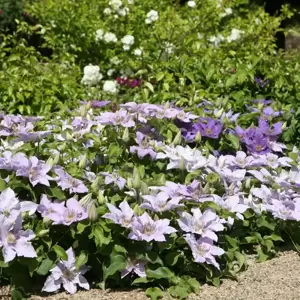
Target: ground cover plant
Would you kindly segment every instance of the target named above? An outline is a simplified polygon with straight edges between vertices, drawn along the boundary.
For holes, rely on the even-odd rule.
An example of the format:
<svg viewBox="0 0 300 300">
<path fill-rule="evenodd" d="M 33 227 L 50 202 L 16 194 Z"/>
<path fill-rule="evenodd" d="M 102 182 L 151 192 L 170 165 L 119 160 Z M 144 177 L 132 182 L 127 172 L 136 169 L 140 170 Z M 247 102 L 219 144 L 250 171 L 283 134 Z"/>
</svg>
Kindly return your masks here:
<svg viewBox="0 0 300 300">
<path fill-rule="evenodd" d="M 143 287 L 150 299 L 157 299 L 165 292 L 176 298 L 184 299 L 191 293 L 198 293 L 203 282 L 220 285 L 222 278 L 235 278 L 236 273 L 247 268 L 246 254 L 255 254 L 258 261 L 263 261 L 275 255 L 278 247 L 289 242 L 298 250 L 300 212 L 299 199 L 300 169 L 297 101 L 299 94 L 298 57 L 276 50 L 274 37 L 282 20 L 294 14 L 284 6 L 279 17 L 270 17 L 261 7 L 253 6 L 247 1 L 190 1 L 181 4 L 170 1 L 148 2 L 48 0 L 34 2 L 25 8 L 31 18 L 39 21 L 34 26 L 18 19 L 16 32 L 4 35 L 0 47 L 0 92 L 2 112 L 0 116 L 0 257 L 1 281 L 11 284 L 13 299 L 21 299 L 33 292 L 53 293 L 63 288 L 73 295 L 78 289 Z M 43 47 L 51 50 L 51 56 L 45 57 L 35 47 L 29 47 L 27 37 L 34 34 L 43 37 Z"/>
</svg>

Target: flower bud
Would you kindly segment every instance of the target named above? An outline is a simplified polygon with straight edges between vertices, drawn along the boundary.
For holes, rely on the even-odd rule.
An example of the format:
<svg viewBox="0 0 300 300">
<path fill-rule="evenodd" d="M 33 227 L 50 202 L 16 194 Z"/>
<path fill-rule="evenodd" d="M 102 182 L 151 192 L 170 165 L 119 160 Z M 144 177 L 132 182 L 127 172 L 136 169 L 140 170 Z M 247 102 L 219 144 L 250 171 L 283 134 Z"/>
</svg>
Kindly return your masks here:
<svg viewBox="0 0 300 300">
<path fill-rule="evenodd" d="M 259 103 L 258 105 L 258 109 L 261 111 L 264 105 L 264 103 Z"/>
<path fill-rule="evenodd" d="M 47 226 L 49 226 L 52 222 L 52 220 L 48 217 L 47 216 L 43 218 L 43 223 Z"/>
<path fill-rule="evenodd" d="M 179 169 L 181 170 L 185 170 L 185 162 L 183 158 L 181 157 L 179 165 Z"/>
<path fill-rule="evenodd" d="M 66 140 L 71 141 L 73 140 L 73 136 L 68 132 L 66 132 Z"/>
<path fill-rule="evenodd" d="M 287 127 L 287 122 L 284 122 L 281 128 L 283 132 Z"/>
<path fill-rule="evenodd" d="M 86 103 L 86 110 L 88 111 L 91 107 L 91 101 L 88 101 L 87 105 Z"/>
<path fill-rule="evenodd" d="M 100 182 L 100 177 L 96 177 L 96 179 L 92 182 L 91 187 L 91 188 L 94 192 L 98 190 Z"/>
<path fill-rule="evenodd" d="M 162 174 L 159 179 L 158 181 L 159 185 L 165 185 L 166 181 L 165 175 L 163 174 Z"/>
<path fill-rule="evenodd" d="M 216 112 L 214 114 L 216 118 L 220 118 L 222 115 L 224 111 L 224 109 L 222 108 L 220 109 Z"/>
<path fill-rule="evenodd" d="M 148 195 L 149 194 L 149 190 L 147 184 L 143 182 L 142 181 L 141 188 L 141 193 L 144 195 Z"/>
<path fill-rule="evenodd" d="M 137 215 L 141 215 L 142 211 L 142 210 L 138 204 L 137 203 L 133 209 L 134 213 Z"/>
<path fill-rule="evenodd" d="M 98 216 L 95 204 L 93 203 L 92 202 L 89 206 L 88 211 L 88 216 L 89 220 L 93 221 L 97 220 Z"/>
<path fill-rule="evenodd" d="M 251 178 L 247 178 L 249 179 L 246 179 L 245 184 L 245 186 L 247 189 L 250 188 L 251 184 Z"/>
<path fill-rule="evenodd" d="M 102 191 L 101 190 L 98 192 L 98 196 L 97 199 L 99 204 L 102 205 L 106 203 L 106 200 L 104 196 Z"/>
<path fill-rule="evenodd" d="M 92 193 L 90 193 L 88 194 L 82 198 L 79 202 L 83 207 L 86 207 L 91 203 L 92 199 Z"/>
<path fill-rule="evenodd" d="M 166 110 L 170 108 L 170 103 L 168 102 L 167 101 L 165 105 L 164 106 L 165 111 Z"/>
<path fill-rule="evenodd" d="M 127 186 L 130 190 L 133 186 L 132 183 L 132 178 L 127 178 Z"/>
<path fill-rule="evenodd" d="M 53 161 L 53 165 L 57 165 L 60 159 L 60 153 L 58 153 L 54 156 Z"/>
<path fill-rule="evenodd" d="M 52 157 L 49 157 L 47 161 L 46 160 L 46 164 L 50 166 L 52 168 L 54 164 L 54 161 Z"/>
<path fill-rule="evenodd" d="M 176 135 L 173 141 L 173 145 L 175 146 L 180 144 L 182 139 L 180 130 Z"/>
<path fill-rule="evenodd" d="M 140 176 L 139 172 L 137 172 L 134 177 L 133 179 L 132 186 L 133 188 L 139 190 L 141 188 L 142 182 L 140 178 Z"/>
<path fill-rule="evenodd" d="M 36 234 L 37 236 L 38 237 L 42 237 L 46 235 L 48 235 L 49 231 L 49 229 L 45 229 L 40 231 Z"/>
<path fill-rule="evenodd" d="M 199 142 L 197 143 L 201 142 L 201 135 L 200 131 L 198 131 L 195 137 L 195 142 Z"/>
<path fill-rule="evenodd" d="M 85 167 L 87 162 L 87 154 L 84 154 L 80 160 L 78 165 L 81 169 Z"/>
<path fill-rule="evenodd" d="M 124 131 L 122 136 L 122 140 L 125 142 L 128 142 L 130 140 L 129 135 L 129 131 L 127 127 L 126 127 Z"/>
<path fill-rule="evenodd" d="M 86 117 L 88 109 L 87 110 L 87 106 L 82 106 L 79 108 L 80 114 L 81 117 Z"/>
</svg>

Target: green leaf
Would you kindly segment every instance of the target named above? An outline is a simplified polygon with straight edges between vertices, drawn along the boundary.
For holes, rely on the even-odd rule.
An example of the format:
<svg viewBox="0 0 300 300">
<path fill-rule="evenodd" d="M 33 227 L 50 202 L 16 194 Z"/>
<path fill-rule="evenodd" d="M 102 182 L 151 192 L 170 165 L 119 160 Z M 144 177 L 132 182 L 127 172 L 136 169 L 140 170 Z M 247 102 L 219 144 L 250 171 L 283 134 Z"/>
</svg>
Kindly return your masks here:
<svg viewBox="0 0 300 300">
<path fill-rule="evenodd" d="M 184 299 L 188 297 L 189 291 L 188 291 L 181 286 L 177 285 L 178 286 L 173 286 L 168 289 L 168 291 L 170 294 L 172 296 L 179 299 Z"/>
<path fill-rule="evenodd" d="M 66 261 L 68 260 L 68 256 L 64 249 L 60 246 L 58 245 L 54 245 L 52 248 L 53 252 L 54 250 L 55 252 L 58 256 L 60 258 Z"/>
<path fill-rule="evenodd" d="M 22 293 L 19 291 L 15 289 L 14 288 L 11 292 L 11 299 L 14 300 L 20 300 L 24 299 Z"/>
<path fill-rule="evenodd" d="M 266 220 L 266 216 L 262 216 L 260 217 L 256 220 L 256 223 L 259 228 L 260 227 L 265 227 L 271 230 L 274 230 L 276 226 L 275 224 L 270 222 Z"/>
<path fill-rule="evenodd" d="M 104 264 L 103 267 L 103 277 L 104 281 L 110 276 L 114 275 L 116 272 L 124 270 L 126 267 L 126 261 L 124 256 L 120 255 L 116 255 L 111 259 L 111 263 L 107 268 Z"/>
<path fill-rule="evenodd" d="M 62 201 L 63 200 L 67 199 L 66 198 L 66 197 L 63 191 L 57 187 L 53 187 L 55 188 L 50 188 L 51 193 L 51 197 L 52 196 L 57 199 Z"/>
<path fill-rule="evenodd" d="M 80 267 L 87 263 L 88 259 L 88 256 L 83 252 L 82 251 L 78 257 L 76 257 L 76 268 L 78 271 Z"/>
<path fill-rule="evenodd" d="M 188 283 L 192 289 L 195 294 L 196 292 L 196 294 L 200 292 L 200 284 L 195 278 L 191 278 L 187 280 Z"/>
<path fill-rule="evenodd" d="M 238 150 L 240 146 L 240 142 L 238 137 L 237 136 L 232 134 L 228 134 L 227 136 L 227 140 L 229 141 L 231 146 L 236 150 Z"/>
<path fill-rule="evenodd" d="M 150 298 L 152 299 L 150 300 L 155 300 L 161 298 L 163 295 L 163 293 L 161 289 L 157 287 L 152 287 L 154 288 L 148 288 L 146 291 L 146 296 Z"/>
<path fill-rule="evenodd" d="M 245 265 L 245 256 L 241 253 L 237 251 L 234 252 L 234 253 L 240 267 L 240 268 Z"/>
<path fill-rule="evenodd" d="M 164 279 L 162 278 L 168 279 L 172 279 L 170 278 L 174 277 L 174 273 L 169 270 L 169 268 L 165 267 L 160 267 L 154 270 L 148 268 L 147 270 L 146 268 L 146 273 L 148 277 L 158 279 Z"/>
<path fill-rule="evenodd" d="M 6 190 L 7 185 L 5 181 L 4 180 L 0 178 L 0 192 L 2 192 L 5 188 Z"/>
<path fill-rule="evenodd" d="M 43 260 L 38 269 L 37 272 L 40 275 L 46 275 L 52 267 L 54 265 L 53 261 L 48 258 L 47 258 Z"/>
<path fill-rule="evenodd" d="M 145 82 L 144 84 L 153 94 L 154 92 L 154 88 L 152 84 L 148 82 Z"/>
<path fill-rule="evenodd" d="M 173 266 L 177 263 L 178 259 L 181 255 L 181 253 L 177 251 L 172 251 L 174 252 L 169 252 L 165 257 L 165 261 L 167 265 Z"/>
</svg>

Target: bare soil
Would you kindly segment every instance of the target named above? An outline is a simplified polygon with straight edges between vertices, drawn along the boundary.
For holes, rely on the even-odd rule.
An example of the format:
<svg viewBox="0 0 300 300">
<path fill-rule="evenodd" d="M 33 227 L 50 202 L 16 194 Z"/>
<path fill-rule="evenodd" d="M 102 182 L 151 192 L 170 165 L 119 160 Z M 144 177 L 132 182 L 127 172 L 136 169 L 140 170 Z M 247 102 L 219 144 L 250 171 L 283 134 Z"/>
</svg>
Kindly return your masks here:
<svg viewBox="0 0 300 300">
<path fill-rule="evenodd" d="M 218 288 L 206 285 L 202 286 L 201 291 L 199 295 L 191 295 L 188 300 L 278 300 L 300 300 L 300 258 L 298 254 L 292 251 L 288 251 L 279 254 L 279 256 L 269 261 L 262 263 L 251 263 L 246 271 L 239 274 L 238 281 L 224 280 L 221 286 Z M 96 300 L 147 300 L 143 290 L 119 291 L 105 291 L 93 289 L 89 291 L 80 291 L 74 295 L 69 295 L 65 293 L 58 293 L 54 295 L 46 296 L 32 296 L 31 300 L 39 300 L 43 299 L 50 300 L 87 300 L 91 299 Z M 8 287 L 3 287 L 0 291 L 0 299 L 10 299 Z M 169 295 L 165 295 L 163 299 L 172 299 Z"/>
</svg>

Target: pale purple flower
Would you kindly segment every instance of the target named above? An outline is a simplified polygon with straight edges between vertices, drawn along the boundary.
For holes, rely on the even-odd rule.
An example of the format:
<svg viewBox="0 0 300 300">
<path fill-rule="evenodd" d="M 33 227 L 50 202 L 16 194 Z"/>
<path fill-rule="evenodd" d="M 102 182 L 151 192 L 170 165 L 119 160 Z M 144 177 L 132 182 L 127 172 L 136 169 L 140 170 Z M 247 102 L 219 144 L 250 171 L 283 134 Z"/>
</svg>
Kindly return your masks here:
<svg viewBox="0 0 300 300">
<path fill-rule="evenodd" d="M 189 112 L 185 112 L 182 110 L 178 110 L 176 117 L 178 119 L 182 122 L 187 123 L 191 122 L 191 121 L 199 118 L 200 117 Z"/>
<path fill-rule="evenodd" d="M 9 262 L 13 260 L 17 256 L 21 256 L 30 258 L 37 257 L 35 250 L 29 241 L 33 240 L 35 236 L 33 231 L 28 229 L 27 231 L 22 230 L 22 218 L 20 213 L 19 215 L 13 223 L 3 215 L 0 215 L 0 248 L 2 248 L 2 253 L 4 258 L 4 262 Z"/>
<path fill-rule="evenodd" d="M 64 203 L 55 202 L 51 202 L 45 194 L 44 193 L 41 197 L 40 203 L 37 208 L 37 210 L 42 216 L 43 217 L 47 217 L 50 219 L 56 218 L 56 215 L 59 215 L 63 213 L 65 209 Z"/>
<path fill-rule="evenodd" d="M 19 167 L 24 166 L 26 165 L 27 159 L 26 155 L 23 153 L 17 153 L 13 155 L 12 152 L 8 151 L 4 151 L 2 154 L 2 157 L 0 157 L 0 169 L 3 169 L 8 171 L 17 170 Z M 23 164 L 21 163 L 24 162 Z"/>
<path fill-rule="evenodd" d="M 272 100 L 262 99 L 258 99 L 256 100 L 252 100 L 253 103 L 257 104 L 261 104 L 268 105 L 272 103 L 273 101 Z"/>
<path fill-rule="evenodd" d="M 251 156 L 247 156 L 247 155 L 245 152 L 241 151 L 237 151 L 236 154 L 236 156 L 230 155 L 226 155 L 225 157 L 226 159 L 225 164 L 229 166 L 229 167 L 233 167 L 242 168 L 242 169 L 251 167 L 263 165 L 264 160 L 260 159 L 257 159 L 256 157 L 249 155 Z"/>
<path fill-rule="evenodd" d="M 147 209 L 151 211 L 158 212 L 162 212 L 172 210 L 182 206 L 184 205 L 179 203 L 181 199 L 182 198 L 175 198 L 169 199 L 169 195 L 164 192 L 160 192 L 154 195 L 145 195 L 141 197 L 145 200 L 140 206 L 142 208 Z"/>
<path fill-rule="evenodd" d="M 19 201 L 16 196 L 13 190 L 9 188 L 8 188 L 4 190 L 3 190 L 0 195 L 0 216 L 5 216 L 5 217 L 13 222 L 16 220 L 19 215 L 21 210 L 21 206 Z"/>
<path fill-rule="evenodd" d="M 93 125 L 95 125 L 95 122 L 85 117 L 74 117 L 72 121 L 72 128 L 74 132 L 80 135 L 86 134 L 90 132 Z"/>
<path fill-rule="evenodd" d="M 261 165 L 266 165 L 274 169 L 276 169 L 280 166 L 285 167 L 291 167 L 290 163 L 294 161 L 291 158 L 287 157 L 280 157 L 279 159 L 278 155 L 276 155 L 272 153 L 269 153 L 265 155 L 261 155 L 257 156 L 257 160 L 258 159 L 265 163 Z"/>
<path fill-rule="evenodd" d="M 112 102 L 107 100 L 101 101 L 97 100 L 93 100 L 90 102 L 91 108 L 100 108 L 105 106 L 109 104 L 110 103 Z M 80 101 L 80 104 L 85 105 L 86 105 L 89 103 L 85 101 Z"/>
<path fill-rule="evenodd" d="M 68 261 L 60 260 L 54 268 L 50 270 L 51 274 L 47 278 L 42 291 L 51 292 L 57 291 L 63 285 L 64 289 L 71 294 L 75 294 L 77 291 L 77 285 L 87 290 L 91 289 L 90 288 L 89 284 L 83 275 L 90 269 L 84 265 L 79 268 L 79 270 L 76 269 L 76 261 L 74 252 L 72 248 L 69 248 L 66 252 L 68 256 Z"/>
<path fill-rule="evenodd" d="M 114 126 L 120 125 L 124 127 L 134 127 L 135 125 L 135 123 L 133 119 L 133 115 L 124 110 L 120 110 L 114 113 L 112 112 L 105 112 L 100 114 L 100 116 L 96 117 L 95 118 L 96 121 L 101 124 L 106 125 L 116 125 Z"/>
<path fill-rule="evenodd" d="M 215 256 L 220 256 L 224 254 L 226 252 L 221 248 L 213 245 L 213 241 L 208 238 L 204 237 L 200 237 L 199 239 L 196 239 L 193 235 L 189 234 L 184 237 L 192 252 L 195 262 L 200 263 L 205 263 L 210 264 L 214 266 L 218 269 L 219 269 L 219 265 L 216 260 Z"/>
<path fill-rule="evenodd" d="M 239 219 L 243 220 L 244 219 L 242 215 L 249 207 L 240 201 L 243 196 L 238 194 L 236 195 L 225 195 L 223 198 L 219 197 L 219 198 L 216 202 L 219 206 L 231 212 L 236 213 L 236 215 Z"/>
<path fill-rule="evenodd" d="M 112 183 L 116 185 L 117 185 L 120 190 L 123 190 L 126 183 L 126 180 L 122 177 L 116 172 L 111 173 L 105 172 L 100 172 L 101 175 L 105 176 L 105 184 L 107 185 Z"/>
<path fill-rule="evenodd" d="M 34 132 L 22 131 L 22 130 L 15 135 L 18 137 L 15 141 L 33 142 L 36 142 L 41 140 L 45 138 L 51 134 L 51 132 L 49 131 L 40 131 Z"/>
<path fill-rule="evenodd" d="M 221 223 L 220 218 L 216 214 L 216 213 L 209 209 L 205 210 L 203 214 L 199 208 L 191 209 L 193 215 L 186 212 L 181 212 L 180 217 L 177 221 L 180 227 L 184 232 L 188 232 L 198 234 L 203 237 L 207 237 L 217 242 L 218 238 L 215 232 L 222 231 L 224 230 L 224 226 Z"/>
<path fill-rule="evenodd" d="M 132 209 L 125 200 L 119 205 L 120 210 L 113 205 L 109 203 L 106 204 L 110 212 L 103 215 L 103 218 L 106 218 L 111 220 L 116 224 L 118 224 L 122 226 L 122 227 L 129 228 L 131 227 L 131 223 L 134 216 L 134 212 Z"/>
<path fill-rule="evenodd" d="M 280 114 L 281 113 L 277 111 L 277 112 L 273 110 L 274 109 L 270 106 L 264 108 L 262 113 L 260 117 L 261 119 L 266 120 L 271 120 L 271 119 L 279 116 Z"/>
<path fill-rule="evenodd" d="M 255 82 L 262 88 L 263 88 L 267 85 L 268 85 L 270 81 L 269 80 L 269 79 L 264 80 L 258 77 L 254 77 Z"/>
<path fill-rule="evenodd" d="M 244 141 L 246 144 L 247 148 L 251 153 L 258 154 L 264 154 L 269 152 L 270 150 L 268 147 L 268 142 L 267 138 L 260 129 L 256 128 L 252 128 L 249 130 L 247 130 L 246 135 Z"/>
<path fill-rule="evenodd" d="M 127 276 L 128 274 L 133 273 L 140 277 L 146 277 L 145 267 L 146 263 L 145 261 L 135 260 L 128 260 L 127 266 L 126 267 L 121 273 L 121 278 L 123 278 Z"/>
<path fill-rule="evenodd" d="M 155 221 L 145 212 L 142 216 L 136 217 L 133 220 L 131 224 L 131 231 L 128 237 L 129 239 L 141 241 L 145 241 L 149 242 L 154 240 L 155 241 L 162 242 L 166 241 L 165 236 L 163 235 L 173 233 L 177 231 L 174 227 L 169 226 L 170 220 L 166 219 L 163 219 Z"/>
<path fill-rule="evenodd" d="M 70 225 L 75 222 L 78 222 L 84 220 L 88 218 L 88 214 L 86 209 L 75 199 L 71 198 L 66 201 L 66 207 L 61 211 L 56 211 L 49 214 L 48 217 L 49 218 L 54 221 L 53 224 L 61 224 L 69 226 Z"/>
<path fill-rule="evenodd" d="M 209 118 L 200 118 L 200 121 L 197 123 L 193 125 L 194 129 L 196 132 L 200 131 L 201 135 L 202 136 L 211 138 L 216 139 L 218 138 L 222 130 L 223 126 L 223 125 L 220 121 Z"/>
<path fill-rule="evenodd" d="M 221 177 L 225 180 L 229 182 L 235 182 L 244 180 L 246 174 L 246 170 L 244 169 L 230 170 L 232 169 L 226 168 L 222 168 L 218 170 L 216 170 Z"/>
<path fill-rule="evenodd" d="M 222 122 L 225 118 L 226 119 L 232 122 L 236 122 L 238 117 L 240 116 L 240 113 L 233 114 L 232 110 L 230 109 L 227 113 L 223 112 L 220 118 Z M 215 115 L 218 111 L 216 108 L 214 111 Z"/>
<path fill-rule="evenodd" d="M 33 156 L 28 159 L 26 164 L 21 166 L 17 171 L 16 174 L 18 176 L 28 177 L 30 182 L 33 186 L 37 185 L 39 183 L 48 186 L 50 186 L 49 179 L 51 180 L 52 178 L 46 174 L 50 171 L 51 167 L 47 164 L 42 161 L 40 161 L 37 157 Z"/>
<path fill-rule="evenodd" d="M 148 137 L 142 133 L 138 131 L 137 133 L 136 131 L 136 138 L 135 140 L 138 145 L 139 146 L 131 146 L 130 149 L 130 153 L 134 153 L 136 152 L 139 158 L 142 158 L 148 155 L 153 159 L 155 159 L 157 154 L 155 150 L 154 151 L 155 147 L 161 146 L 163 144 L 160 142 L 154 141 L 150 141 Z"/>
<path fill-rule="evenodd" d="M 259 122 L 259 128 L 260 130 L 264 135 L 272 137 L 280 135 L 282 132 L 282 122 L 278 122 L 274 124 L 271 127 L 269 124 L 266 120 L 260 119 Z"/>
<path fill-rule="evenodd" d="M 61 168 L 55 168 L 54 170 L 56 174 L 57 175 L 59 176 L 54 179 L 57 181 L 58 186 L 59 186 L 64 190 L 68 189 L 70 192 L 71 193 L 87 193 L 88 191 L 87 187 L 86 187 L 82 181 L 73 177 L 66 172 Z"/>
</svg>

